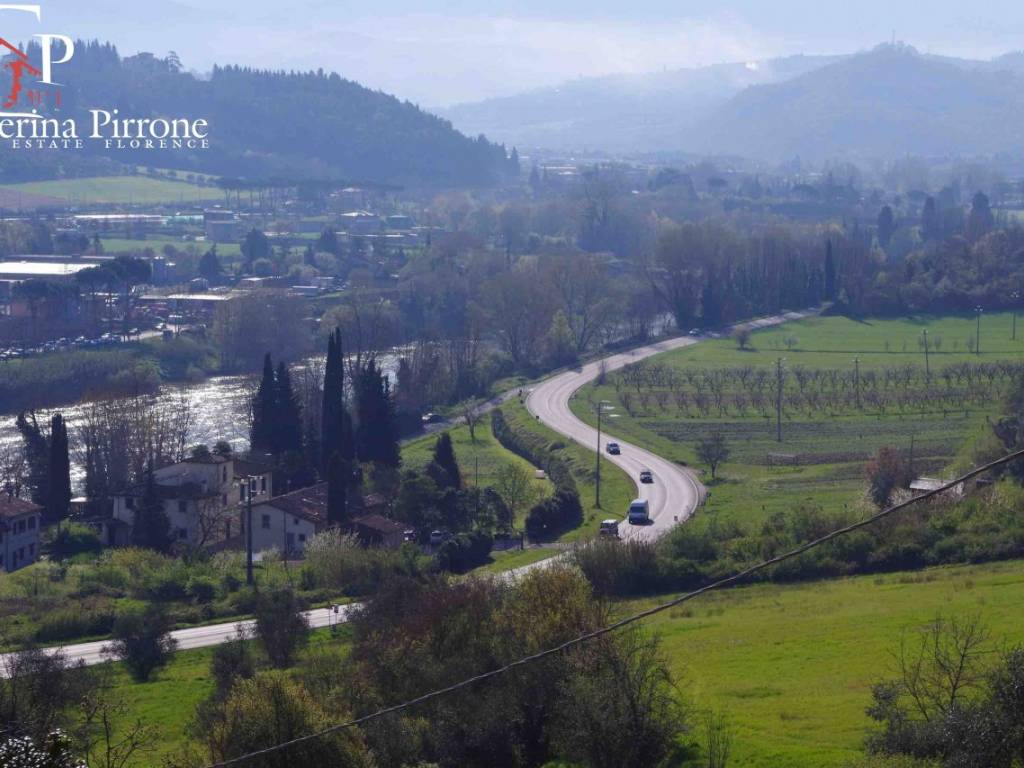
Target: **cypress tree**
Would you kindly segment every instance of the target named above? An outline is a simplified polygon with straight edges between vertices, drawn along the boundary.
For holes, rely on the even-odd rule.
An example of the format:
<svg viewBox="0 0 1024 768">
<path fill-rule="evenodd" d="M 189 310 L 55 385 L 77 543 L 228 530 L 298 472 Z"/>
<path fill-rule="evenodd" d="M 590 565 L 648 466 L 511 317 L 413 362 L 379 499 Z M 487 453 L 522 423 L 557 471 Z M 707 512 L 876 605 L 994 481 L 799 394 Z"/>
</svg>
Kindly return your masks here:
<svg viewBox="0 0 1024 768">
<path fill-rule="evenodd" d="M 132 528 L 131 539 L 134 545 L 166 553 L 170 550 L 173 542 L 169 521 L 158 493 L 151 464 L 147 472 L 143 494 L 136 509 L 134 523 Z"/>
<path fill-rule="evenodd" d="M 352 479 L 351 472 L 351 465 L 336 452 L 330 457 L 327 473 L 327 511 L 328 523 L 333 526 L 340 526 L 348 521 L 348 508 L 347 497 L 348 489 Z"/>
<path fill-rule="evenodd" d="M 357 405 L 358 425 L 356 431 L 356 452 L 360 461 L 373 462 L 392 467 L 398 467 L 401 462 L 396 431 L 394 408 L 387 376 L 378 368 L 376 362 L 371 360 L 361 373 L 357 385 Z"/>
<path fill-rule="evenodd" d="M 58 522 L 67 517 L 71 498 L 69 442 L 66 424 L 61 414 L 56 412 L 51 419 L 51 430 L 49 450 L 48 489 L 46 515 L 49 522 Z"/>
<path fill-rule="evenodd" d="M 299 453 L 302 449 L 302 431 L 301 410 L 292 387 L 289 370 L 284 362 L 279 362 L 277 370 L 274 393 L 272 424 L 274 428 L 271 444 L 275 454 L 290 453 Z"/>
<path fill-rule="evenodd" d="M 449 433 L 445 432 L 438 437 L 434 446 L 433 461 L 443 472 L 445 480 L 442 486 L 458 490 L 462 485 L 461 473 L 457 461 Z"/>
<path fill-rule="evenodd" d="M 835 300 L 837 294 L 836 289 L 836 269 L 831 239 L 828 239 L 826 247 L 826 253 L 824 271 L 824 285 L 825 299 L 830 301 Z"/>
<path fill-rule="evenodd" d="M 250 439 L 252 451 L 259 453 L 273 452 L 275 429 L 274 420 L 276 392 L 276 384 L 273 365 L 269 351 L 265 356 L 262 377 L 252 404 L 252 421 Z"/>
<path fill-rule="evenodd" d="M 336 452 L 345 460 L 352 461 L 355 455 L 353 439 L 352 423 L 345 404 L 344 361 L 340 329 L 336 329 L 329 337 L 325 373 L 320 441 L 321 445 L 321 471 L 326 473 L 330 457 Z"/>
</svg>

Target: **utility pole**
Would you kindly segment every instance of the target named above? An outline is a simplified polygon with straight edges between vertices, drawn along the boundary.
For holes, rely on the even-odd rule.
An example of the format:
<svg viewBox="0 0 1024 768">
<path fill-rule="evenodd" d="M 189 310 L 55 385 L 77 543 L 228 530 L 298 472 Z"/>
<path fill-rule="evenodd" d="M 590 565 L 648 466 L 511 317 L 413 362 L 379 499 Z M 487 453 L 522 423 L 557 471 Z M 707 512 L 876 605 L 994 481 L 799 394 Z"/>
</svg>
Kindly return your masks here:
<svg viewBox="0 0 1024 768">
<path fill-rule="evenodd" d="M 252 510 L 253 478 L 247 478 L 242 481 L 241 487 L 246 496 L 246 522 L 245 526 L 246 530 L 246 584 L 251 587 L 254 583 L 253 572 L 253 545 L 252 522 Z"/>
<path fill-rule="evenodd" d="M 858 410 L 861 410 L 860 380 L 859 367 L 859 357 L 854 357 L 855 369 L 855 390 L 856 406 Z"/>
<path fill-rule="evenodd" d="M 980 356 L 980 325 L 981 315 L 984 309 L 980 306 L 977 306 L 976 309 L 977 316 L 976 329 L 976 337 L 975 352 L 976 356 Z"/>
<path fill-rule="evenodd" d="M 602 400 L 597 403 L 597 440 L 595 466 L 595 506 L 601 509 L 600 492 L 600 476 L 602 416 L 605 409 L 609 404 L 607 400 Z"/>
<path fill-rule="evenodd" d="M 922 331 L 924 344 L 924 349 L 926 368 L 926 383 L 930 383 L 929 347 L 928 332 L 927 329 Z"/>
<path fill-rule="evenodd" d="M 781 424 L 783 389 L 783 358 L 777 358 L 777 396 L 776 400 L 777 422 L 777 442 L 782 443 L 782 429 Z"/>
<path fill-rule="evenodd" d="M 1011 340 L 1016 340 L 1017 309 L 1020 296 L 1020 291 L 1014 291 L 1011 293 L 1012 305 L 1012 329 Z"/>
<path fill-rule="evenodd" d="M 913 471 L 914 460 L 915 436 L 916 435 L 912 434 L 910 440 L 909 463 L 909 471 L 911 482 L 914 478 L 914 469 Z"/>
</svg>

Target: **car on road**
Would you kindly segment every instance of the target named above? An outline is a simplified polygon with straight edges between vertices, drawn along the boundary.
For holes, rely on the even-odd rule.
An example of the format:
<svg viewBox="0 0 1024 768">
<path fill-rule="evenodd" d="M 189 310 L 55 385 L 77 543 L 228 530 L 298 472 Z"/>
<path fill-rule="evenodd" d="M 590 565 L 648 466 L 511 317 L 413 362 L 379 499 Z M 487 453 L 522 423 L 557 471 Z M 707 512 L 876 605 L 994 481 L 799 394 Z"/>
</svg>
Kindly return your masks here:
<svg viewBox="0 0 1024 768">
<path fill-rule="evenodd" d="M 645 499 L 636 499 L 630 503 L 627 518 L 630 525 L 645 525 L 651 522 L 649 507 L 649 502 Z"/>
<path fill-rule="evenodd" d="M 599 533 L 600 536 L 619 538 L 619 521 L 614 519 L 609 519 L 601 521 Z"/>
<path fill-rule="evenodd" d="M 641 483 L 649 484 L 654 482 L 653 474 L 651 470 L 647 469 L 643 469 L 639 474 L 639 479 Z"/>
<path fill-rule="evenodd" d="M 693 328 L 687 333 L 691 337 L 698 337 L 702 335 L 702 330 L 698 328 Z"/>
<path fill-rule="evenodd" d="M 440 423 L 445 420 L 443 415 L 435 413 L 428 413 L 422 416 L 422 423 L 425 425 Z"/>
<path fill-rule="evenodd" d="M 606 446 L 606 450 L 608 454 L 613 455 L 619 455 L 621 452 L 619 444 L 616 442 L 608 442 Z"/>
</svg>

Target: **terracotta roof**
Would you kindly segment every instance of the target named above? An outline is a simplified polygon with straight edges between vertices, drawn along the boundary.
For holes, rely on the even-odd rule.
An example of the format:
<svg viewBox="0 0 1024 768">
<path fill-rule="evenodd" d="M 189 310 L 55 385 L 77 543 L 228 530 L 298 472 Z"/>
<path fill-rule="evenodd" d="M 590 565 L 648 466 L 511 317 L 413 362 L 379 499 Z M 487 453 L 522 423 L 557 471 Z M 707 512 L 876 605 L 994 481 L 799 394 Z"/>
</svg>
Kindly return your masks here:
<svg viewBox="0 0 1024 768">
<path fill-rule="evenodd" d="M 282 495 L 260 503 L 258 506 L 270 506 L 296 517 L 300 517 L 316 524 L 327 524 L 327 483 L 319 483 L 319 484 Z"/>
<path fill-rule="evenodd" d="M 352 525 L 357 528 L 362 527 L 384 535 L 390 535 L 404 532 L 405 528 L 404 526 L 390 519 L 378 514 L 372 514 L 353 519 Z"/>
<path fill-rule="evenodd" d="M 12 496 L 3 492 L 0 496 L 0 517 L 8 517 L 13 518 L 25 514 L 35 512 L 37 513 L 42 512 L 42 507 L 28 500 Z"/>
</svg>

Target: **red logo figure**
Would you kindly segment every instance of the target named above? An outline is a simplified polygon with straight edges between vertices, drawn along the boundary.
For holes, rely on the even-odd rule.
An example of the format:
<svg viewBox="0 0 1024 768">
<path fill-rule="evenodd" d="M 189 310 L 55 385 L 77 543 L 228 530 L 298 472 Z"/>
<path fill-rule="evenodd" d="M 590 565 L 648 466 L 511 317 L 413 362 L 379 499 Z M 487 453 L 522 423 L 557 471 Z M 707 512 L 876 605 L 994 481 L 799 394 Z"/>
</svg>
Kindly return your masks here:
<svg viewBox="0 0 1024 768">
<path fill-rule="evenodd" d="M 0 37 L 0 45 L 10 50 L 17 57 L 4 64 L 4 68 L 10 69 L 12 77 L 12 83 L 11 90 L 3 106 L 6 110 L 17 105 L 18 97 L 22 89 L 21 78 L 27 72 L 38 77 L 42 72 L 31 64 L 26 54 Z"/>
</svg>

